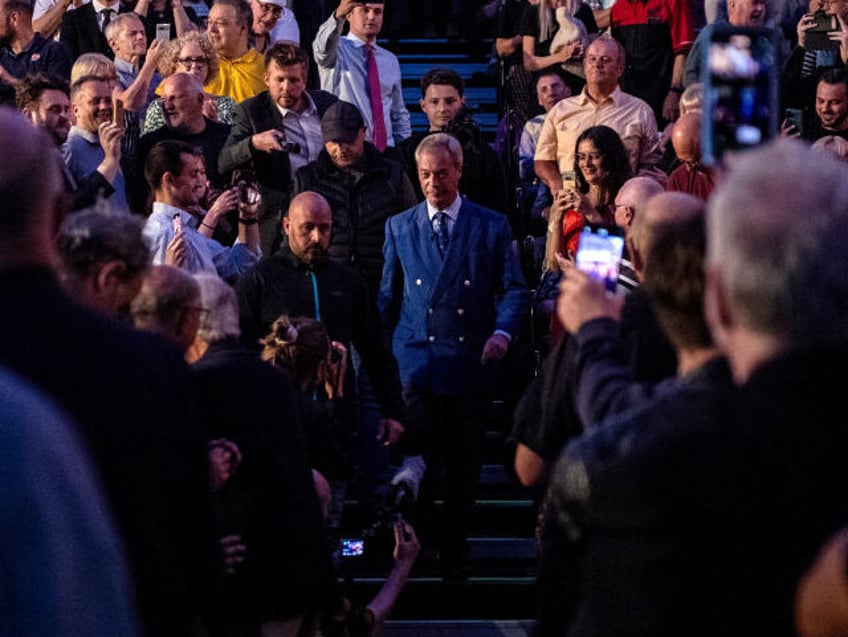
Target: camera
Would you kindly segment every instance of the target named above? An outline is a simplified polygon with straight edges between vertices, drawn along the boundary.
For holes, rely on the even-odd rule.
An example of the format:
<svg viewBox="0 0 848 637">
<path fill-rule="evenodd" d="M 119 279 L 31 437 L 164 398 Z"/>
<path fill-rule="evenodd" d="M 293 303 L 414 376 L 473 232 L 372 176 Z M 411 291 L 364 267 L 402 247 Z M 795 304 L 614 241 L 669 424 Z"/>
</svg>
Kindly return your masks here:
<svg viewBox="0 0 848 637">
<path fill-rule="evenodd" d="M 293 153 L 298 154 L 301 152 L 301 147 L 298 143 L 286 141 L 280 142 L 281 149 L 277 152 Z"/>
</svg>

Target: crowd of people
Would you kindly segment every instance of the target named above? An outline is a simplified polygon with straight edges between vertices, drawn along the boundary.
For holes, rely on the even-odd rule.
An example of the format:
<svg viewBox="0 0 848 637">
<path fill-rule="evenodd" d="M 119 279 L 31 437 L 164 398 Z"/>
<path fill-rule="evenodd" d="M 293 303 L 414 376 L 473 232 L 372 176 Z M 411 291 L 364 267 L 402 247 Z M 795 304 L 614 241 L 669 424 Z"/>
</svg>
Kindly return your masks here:
<svg viewBox="0 0 848 637">
<path fill-rule="evenodd" d="M 0 551 L 5 557 L 0 633 L 12 635 L 283 636 L 376 634 L 389 617 L 421 550 L 436 558 L 445 581 L 465 582 L 470 574 L 469 537 L 491 403 L 503 399 L 514 416 L 507 438 L 511 476 L 534 497 L 539 511 L 536 635 L 839 635 L 848 631 L 848 576 L 841 483 L 848 435 L 841 423 L 838 384 L 848 361 L 848 195 L 838 186 L 848 175 L 848 0 L 717 0 L 526 0 L 426 2 L 415 8 L 381 1 L 201 0 L 0 0 L 0 300 L 0 392 L 4 397 Z M 711 33 L 741 28 L 773 45 L 778 79 L 774 139 L 717 160 L 701 151 L 712 99 L 703 82 Z M 456 38 L 471 15 L 486 17 L 502 69 L 499 139 L 487 140 L 466 103 L 464 77 L 454 69 L 434 67 L 421 75 L 419 104 L 407 104 L 392 36 L 422 18 L 422 35 Z M 346 503 L 353 493 L 394 542 L 389 573 L 372 600 L 352 600 L 339 582 Z M 576 258 L 588 236 L 619 239 L 615 263 L 594 263 L 612 279 L 601 281 Z M 410 107 L 426 115 L 426 130 L 413 131 Z"/>
</svg>

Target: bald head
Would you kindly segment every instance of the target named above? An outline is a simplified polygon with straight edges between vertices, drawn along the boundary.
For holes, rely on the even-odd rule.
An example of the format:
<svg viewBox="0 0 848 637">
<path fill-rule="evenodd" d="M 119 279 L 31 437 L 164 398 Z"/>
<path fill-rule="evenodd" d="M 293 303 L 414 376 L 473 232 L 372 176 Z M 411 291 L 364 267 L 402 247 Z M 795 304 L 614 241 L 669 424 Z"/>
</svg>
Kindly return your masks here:
<svg viewBox="0 0 848 637">
<path fill-rule="evenodd" d="M 656 179 L 643 176 L 637 176 L 628 180 L 623 184 L 615 198 L 615 221 L 617 226 L 628 231 L 632 224 L 636 209 L 641 206 L 651 197 L 665 191 L 663 187 Z"/>
<path fill-rule="evenodd" d="M 60 159 L 54 150 L 54 144 L 44 131 L 34 126 L 21 114 L 9 108 L 0 107 L 0 145 L 7 160 L 0 162 L 0 266 L 24 263 L 52 264 L 55 260 L 54 238 L 62 215 L 63 191 L 59 167 Z"/>
<path fill-rule="evenodd" d="M 701 157 L 701 114 L 694 111 L 680 117 L 674 125 L 672 135 L 672 144 L 678 158 L 683 162 L 687 164 L 693 164 L 699 162 Z"/>
<path fill-rule="evenodd" d="M 311 191 L 307 191 L 299 194 L 291 201 L 287 215 L 283 219 L 283 230 L 288 239 L 289 249 L 302 261 L 308 264 L 327 261 L 332 227 L 332 211 L 328 202 L 322 195 Z"/>
<path fill-rule="evenodd" d="M 649 198 L 638 208 L 631 227 L 630 246 L 635 269 L 640 273 L 644 272 L 645 265 L 650 258 L 652 236 L 656 228 L 664 223 L 678 219 L 702 215 L 704 207 L 704 201 L 687 193 L 673 191 L 660 193 Z"/>
<path fill-rule="evenodd" d="M 161 84 L 162 105 L 166 123 L 170 128 L 189 133 L 199 133 L 206 129 L 202 110 L 204 101 L 204 90 L 198 79 L 191 74 L 182 72 L 169 75 Z"/>
</svg>

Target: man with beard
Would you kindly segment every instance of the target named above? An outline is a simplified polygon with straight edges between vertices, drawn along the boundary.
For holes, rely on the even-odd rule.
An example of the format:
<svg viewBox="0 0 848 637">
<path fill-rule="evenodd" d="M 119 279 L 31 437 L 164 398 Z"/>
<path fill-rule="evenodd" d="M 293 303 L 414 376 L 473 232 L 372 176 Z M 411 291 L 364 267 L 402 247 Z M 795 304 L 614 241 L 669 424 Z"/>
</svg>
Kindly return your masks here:
<svg viewBox="0 0 848 637">
<path fill-rule="evenodd" d="M 33 124 L 47 132 L 58 150 L 66 142 L 71 126 L 71 106 L 68 83 L 63 79 L 39 73 L 25 76 L 16 86 L 16 99 L 17 109 L 25 115 Z M 62 161 L 64 183 L 71 198 L 71 210 L 78 210 L 93 205 L 99 195 L 107 197 L 115 191 L 112 184 L 117 174 L 120 157 L 120 143 L 110 143 L 109 140 L 120 134 L 120 128 L 113 125 L 108 135 L 100 138 L 104 155 L 103 159 L 96 169 L 80 180 L 75 179 Z M 107 144 L 102 145 L 104 138 Z"/>
<path fill-rule="evenodd" d="M 128 181 L 132 194 L 130 199 L 134 210 L 147 210 L 149 189 L 144 178 L 144 162 L 151 148 L 160 141 L 168 139 L 183 141 L 202 149 L 206 173 L 210 186 L 219 191 L 226 188 L 228 182 L 218 173 L 218 158 L 230 132 L 230 126 L 207 118 L 203 115 L 204 90 L 197 78 L 188 73 L 175 73 L 164 79 L 160 86 L 165 124 L 159 128 L 142 136 L 139 142 L 137 157 L 132 176 Z"/>
<path fill-rule="evenodd" d="M 240 279 L 236 286 L 239 299 L 242 340 L 248 347 L 258 348 L 258 339 L 267 334 L 272 323 L 281 315 L 313 317 L 325 323 L 331 340 L 340 342 L 348 348 L 352 343 L 361 356 L 364 367 L 373 381 L 382 416 L 381 429 L 386 432 L 387 442 L 394 443 L 404 430 L 398 420 L 401 410 L 400 386 L 395 360 L 383 345 L 376 306 L 357 269 L 329 260 L 329 247 L 334 218 L 328 202 L 322 195 L 307 190 L 294 197 L 281 226 L 288 240 L 275 255 L 263 261 Z M 346 396 L 354 396 L 352 388 L 345 388 Z M 353 374 L 347 373 L 345 378 L 353 381 Z"/>
<path fill-rule="evenodd" d="M 129 212 L 126 194 L 125 178 L 120 166 L 121 151 L 122 127 L 112 122 L 112 90 L 109 83 L 96 76 L 84 76 L 75 82 L 71 89 L 71 100 L 76 123 L 70 130 L 61 150 L 69 173 L 76 182 L 81 182 L 97 171 L 107 180 L 113 189 L 106 199 L 114 208 L 124 212 Z"/>
<path fill-rule="evenodd" d="M 53 74 L 66 79 L 70 77 L 71 60 L 67 52 L 61 44 L 33 31 L 32 20 L 32 6 L 25 0 L 0 0 L 0 102 L 13 106 L 15 99 L 15 85 L 28 73 L 43 72 Z"/>
<path fill-rule="evenodd" d="M 822 74 L 816 89 L 815 110 L 818 117 L 807 129 L 803 134 L 803 138 L 811 142 L 827 135 L 831 135 L 848 139 L 848 73 L 841 69 L 830 69 Z"/>
</svg>

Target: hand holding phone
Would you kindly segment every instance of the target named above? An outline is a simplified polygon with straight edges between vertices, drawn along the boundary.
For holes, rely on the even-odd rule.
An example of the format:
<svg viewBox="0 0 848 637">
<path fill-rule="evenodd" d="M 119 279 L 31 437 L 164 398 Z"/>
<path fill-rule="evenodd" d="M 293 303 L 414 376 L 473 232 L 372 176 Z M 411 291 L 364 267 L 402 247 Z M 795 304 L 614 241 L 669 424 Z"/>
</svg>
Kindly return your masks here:
<svg viewBox="0 0 848 637">
<path fill-rule="evenodd" d="M 603 282 L 608 291 L 614 292 L 616 288 L 624 242 L 623 237 L 610 234 L 602 229 L 596 231 L 588 227 L 580 235 L 575 261 L 576 267 L 596 279 Z"/>
<path fill-rule="evenodd" d="M 170 23 L 157 23 L 156 26 L 155 39 L 159 40 L 163 42 L 168 42 L 170 39 L 171 27 Z"/>
</svg>

